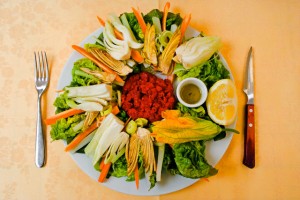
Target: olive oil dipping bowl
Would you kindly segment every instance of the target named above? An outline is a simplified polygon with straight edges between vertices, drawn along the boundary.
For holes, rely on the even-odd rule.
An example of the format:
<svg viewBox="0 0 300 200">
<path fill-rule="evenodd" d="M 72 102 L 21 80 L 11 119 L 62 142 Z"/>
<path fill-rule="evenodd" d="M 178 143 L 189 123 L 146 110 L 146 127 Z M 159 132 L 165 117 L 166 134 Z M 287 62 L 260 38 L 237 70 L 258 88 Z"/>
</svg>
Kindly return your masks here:
<svg viewBox="0 0 300 200">
<path fill-rule="evenodd" d="M 206 100 L 208 91 L 206 85 L 200 79 L 194 78 L 186 78 L 178 84 L 176 91 L 176 95 L 179 102 L 188 107 L 198 107 L 202 105 Z"/>
</svg>

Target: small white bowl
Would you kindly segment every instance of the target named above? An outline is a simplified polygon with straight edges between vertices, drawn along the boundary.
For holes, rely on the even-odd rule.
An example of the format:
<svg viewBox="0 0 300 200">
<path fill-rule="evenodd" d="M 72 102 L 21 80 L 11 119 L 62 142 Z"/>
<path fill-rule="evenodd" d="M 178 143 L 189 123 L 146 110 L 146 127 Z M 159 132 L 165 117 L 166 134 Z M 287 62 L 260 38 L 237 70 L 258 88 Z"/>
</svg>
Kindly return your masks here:
<svg viewBox="0 0 300 200">
<path fill-rule="evenodd" d="M 179 83 L 176 90 L 176 94 L 177 98 L 181 104 L 182 103 L 184 106 L 189 107 L 198 107 L 202 105 L 205 101 L 207 97 L 208 92 L 207 89 L 206 85 L 200 79 L 194 78 L 187 78 L 185 79 Z M 201 98 L 196 103 L 192 104 L 190 104 L 184 101 L 182 98 L 180 93 L 182 88 L 188 84 L 192 84 L 198 87 L 201 93 Z"/>
</svg>

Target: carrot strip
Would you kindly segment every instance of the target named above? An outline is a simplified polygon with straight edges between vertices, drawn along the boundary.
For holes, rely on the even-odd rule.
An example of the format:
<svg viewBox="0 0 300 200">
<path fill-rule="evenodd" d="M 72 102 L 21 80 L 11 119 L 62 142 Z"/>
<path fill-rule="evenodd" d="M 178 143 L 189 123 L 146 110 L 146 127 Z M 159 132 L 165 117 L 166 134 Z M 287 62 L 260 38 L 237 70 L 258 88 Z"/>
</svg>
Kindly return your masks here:
<svg viewBox="0 0 300 200">
<path fill-rule="evenodd" d="M 100 163 L 99 167 L 100 171 L 102 171 L 105 164 L 104 161 L 105 161 L 105 157 L 104 156 Z"/>
<path fill-rule="evenodd" d="M 44 120 L 44 121 L 46 125 L 50 125 L 55 124 L 57 120 L 64 118 L 66 118 L 72 116 L 76 114 L 79 114 L 86 111 L 80 109 L 76 109 L 72 108 L 72 109 L 67 110 L 50 117 Z"/>
<path fill-rule="evenodd" d="M 120 111 L 118 106 L 114 106 L 112 109 L 111 113 L 115 115 L 117 115 Z"/>
<path fill-rule="evenodd" d="M 144 62 L 144 58 L 143 57 L 138 50 L 132 49 L 131 52 L 131 56 L 135 61 L 139 63 L 143 63 Z"/>
<path fill-rule="evenodd" d="M 112 163 L 110 162 L 106 164 L 105 163 L 100 174 L 99 179 L 98 177 L 98 182 L 99 182 L 103 183 L 108 173 Z"/>
<path fill-rule="evenodd" d="M 114 31 L 116 38 L 120 40 L 124 40 L 123 34 L 117 30 L 115 28 Z"/>
<path fill-rule="evenodd" d="M 162 24 L 162 30 L 165 31 L 166 29 L 166 25 L 167 17 L 170 6 L 170 2 L 167 2 L 165 5 L 164 10 Z"/>
<path fill-rule="evenodd" d="M 69 151 L 73 149 L 85 138 L 93 131 L 98 127 L 98 123 L 96 122 L 94 122 L 91 126 L 84 131 L 79 134 L 66 146 L 65 151 Z"/>
<path fill-rule="evenodd" d="M 116 81 L 120 83 L 124 83 L 124 79 L 123 81 L 122 78 L 115 72 L 107 66 L 101 62 L 97 60 L 94 56 L 81 47 L 80 47 L 76 45 L 72 45 L 72 48 L 79 52 L 81 54 L 88 58 L 96 64 L 100 68 L 106 72 L 116 75 Z"/>
<path fill-rule="evenodd" d="M 186 15 L 183 20 L 181 26 L 181 42 L 185 34 L 187 28 L 191 20 L 191 14 L 187 15 Z"/>
<path fill-rule="evenodd" d="M 141 28 L 143 33 L 145 34 L 146 30 L 147 27 L 142 15 L 139 11 L 132 7 L 133 12 L 135 16 L 136 17 L 139 24 Z"/>
<path fill-rule="evenodd" d="M 104 27 L 105 25 L 105 21 L 101 18 L 98 16 L 97 17 L 97 18 L 100 24 Z"/>
<path fill-rule="evenodd" d="M 136 186 L 137 190 L 139 187 L 139 173 L 138 164 L 136 164 L 136 166 L 134 170 L 134 174 Z"/>
</svg>

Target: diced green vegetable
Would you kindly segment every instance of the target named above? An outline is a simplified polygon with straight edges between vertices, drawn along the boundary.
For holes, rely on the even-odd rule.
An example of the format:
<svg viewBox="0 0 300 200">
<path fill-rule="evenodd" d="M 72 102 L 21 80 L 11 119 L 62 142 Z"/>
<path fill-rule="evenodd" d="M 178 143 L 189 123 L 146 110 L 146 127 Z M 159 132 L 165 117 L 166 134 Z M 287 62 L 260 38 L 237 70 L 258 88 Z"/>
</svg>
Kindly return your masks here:
<svg viewBox="0 0 300 200">
<path fill-rule="evenodd" d="M 136 133 L 137 129 L 137 123 L 135 122 L 136 121 L 130 120 L 126 127 L 126 129 L 125 129 L 128 134 L 132 134 Z"/>
<path fill-rule="evenodd" d="M 135 120 L 135 124 L 136 123 L 138 127 L 143 127 L 147 125 L 148 124 L 148 120 L 144 118 L 139 118 Z"/>
</svg>

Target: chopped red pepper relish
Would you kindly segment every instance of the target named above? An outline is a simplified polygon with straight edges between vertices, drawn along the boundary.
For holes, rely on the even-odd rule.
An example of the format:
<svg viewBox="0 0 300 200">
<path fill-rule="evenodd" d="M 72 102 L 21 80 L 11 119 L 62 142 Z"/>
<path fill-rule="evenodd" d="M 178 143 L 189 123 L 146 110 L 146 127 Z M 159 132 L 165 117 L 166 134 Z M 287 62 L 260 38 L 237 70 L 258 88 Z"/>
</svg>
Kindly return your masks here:
<svg viewBox="0 0 300 200">
<path fill-rule="evenodd" d="M 132 119 L 145 118 L 152 122 L 161 120 L 161 112 L 169 109 L 173 109 L 175 104 L 175 96 L 174 96 L 172 83 L 168 79 L 164 80 L 157 77 L 147 72 L 143 72 L 130 76 L 126 81 L 122 93 L 122 107 Z"/>
</svg>

